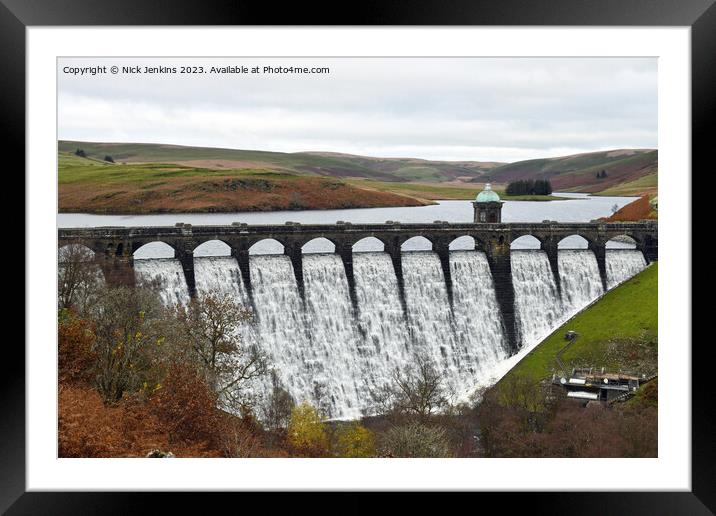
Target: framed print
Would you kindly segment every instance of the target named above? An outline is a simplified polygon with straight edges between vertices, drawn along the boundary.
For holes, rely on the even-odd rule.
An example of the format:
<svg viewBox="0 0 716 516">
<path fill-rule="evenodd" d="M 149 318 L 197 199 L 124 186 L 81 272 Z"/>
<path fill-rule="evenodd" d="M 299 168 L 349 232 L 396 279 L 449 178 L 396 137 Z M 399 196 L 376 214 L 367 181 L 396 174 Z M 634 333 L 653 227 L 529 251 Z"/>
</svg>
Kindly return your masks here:
<svg viewBox="0 0 716 516">
<path fill-rule="evenodd" d="M 8 347 L 2 449 L 2 508 L 10 513 L 124 512 L 136 503 L 136 491 L 349 491 L 530 491 L 519 499 L 531 510 L 586 513 L 621 512 L 710 514 L 714 509 L 713 411 L 708 400 L 706 346 L 692 345 L 691 170 L 704 169 L 713 105 L 716 8 L 708 1 L 646 3 L 520 2 L 392 3 L 360 7 L 349 20 L 312 7 L 270 13 L 245 3 L 124 4 L 106 11 L 82 2 L 2 2 L 4 146 L 25 173 L 26 349 Z"/>
</svg>

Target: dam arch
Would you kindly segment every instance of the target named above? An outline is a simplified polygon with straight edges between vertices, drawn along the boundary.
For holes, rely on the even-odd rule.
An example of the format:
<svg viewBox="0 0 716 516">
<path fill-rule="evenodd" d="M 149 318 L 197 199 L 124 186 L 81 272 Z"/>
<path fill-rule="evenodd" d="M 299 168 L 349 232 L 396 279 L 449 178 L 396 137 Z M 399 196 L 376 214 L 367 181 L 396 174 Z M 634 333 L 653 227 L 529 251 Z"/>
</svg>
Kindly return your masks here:
<svg viewBox="0 0 716 516">
<path fill-rule="evenodd" d="M 71 243 L 58 246 L 58 262 L 62 262 L 63 258 L 65 262 L 70 261 L 88 261 L 95 260 L 97 256 L 97 252 L 89 246 L 84 243 Z"/>
<path fill-rule="evenodd" d="M 362 238 L 354 243 L 351 247 L 353 253 L 368 252 L 384 252 L 386 248 L 386 243 L 379 238 L 372 236 Z"/>
<path fill-rule="evenodd" d="M 639 249 L 639 243 L 634 237 L 626 233 L 621 235 L 615 235 L 605 242 L 605 247 L 608 249 Z"/>
<path fill-rule="evenodd" d="M 219 239 L 213 239 L 211 240 L 207 240 L 194 247 L 192 252 L 195 257 L 232 256 L 232 247 L 226 242 Z"/>
<path fill-rule="evenodd" d="M 510 250 L 538 250 L 543 248 L 543 241 L 535 235 L 529 234 L 522 234 L 512 238 L 510 242 Z"/>
<path fill-rule="evenodd" d="M 571 250 L 585 250 L 590 248 L 590 240 L 582 235 L 576 234 L 572 234 L 574 235 L 569 235 L 561 239 L 557 244 L 558 249 Z"/>
<path fill-rule="evenodd" d="M 162 258 L 175 258 L 177 254 L 175 247 L 168 243 L 162 240 L 153 240 L 155 241 L 143 242 L 138 242 L 133 245 L 131 249 L 133 259 L 139 259 Z M 120 243 L 117 247 L 116 255 L 121 257 L 123 244 Z"/>
<path fill-rule="evenodd" d="M 301 247 L 301 252 L 304 254 L 331 253 L 335 253 L 337 248 L 336 243 L 325 237 L 316 237 L 304 243 Z"/>
<path fill-rule="evenodd" d="M 253 242 L 248 248 L 248 255 L 261 255 L 284 254 L 286 247 L 284 243 L 274 238 L 265 238 Z"/>
<path fill-rule="evenodd" d="M 432 240 L 426 237 L 421 235 L 413 236 L 406 239 L 401 242 L 400 247 L 401 251 L 405 252 L 416 251 L 430 251 L 434 250 L 434 244 Z"/>
<path fill-rule="evenodd" d="M 448 247 L 449 251 L 472 250 L 477 250 L 481 247 L 478 242 L 478 239 L 473 236 L 469 235 L 462 235 L 456 237 L 449 242 Z"/>
</svg>

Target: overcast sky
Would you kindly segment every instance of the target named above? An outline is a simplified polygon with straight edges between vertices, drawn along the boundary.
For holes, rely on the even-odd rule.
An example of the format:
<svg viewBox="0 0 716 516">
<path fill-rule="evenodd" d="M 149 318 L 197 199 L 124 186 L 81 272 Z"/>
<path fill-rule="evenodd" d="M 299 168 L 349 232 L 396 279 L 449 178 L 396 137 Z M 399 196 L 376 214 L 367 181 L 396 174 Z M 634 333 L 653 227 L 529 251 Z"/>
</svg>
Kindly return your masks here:
<svg viewBox="0 0 716 516">
<path fill-rule="evenodd" d="M 329 151 L 386 157 L 410 157 L 451 160 L 510 161 L 616 148 L 657 148 L 657 61 L 653 58 L 412 58 L 343 58 L 123 59 L 59 59 L 58 82 L 58 135 L 60 139 L 114 142 L 146 142 L 291 152 L 302 151 Z M 330 67 L 329 74 L 110 74 L 111 66 L 204 66 L 283 66 Z M 106 74 L 80 76 L 62 72 L 65 67 L 107 66 Z"/>
</svg>

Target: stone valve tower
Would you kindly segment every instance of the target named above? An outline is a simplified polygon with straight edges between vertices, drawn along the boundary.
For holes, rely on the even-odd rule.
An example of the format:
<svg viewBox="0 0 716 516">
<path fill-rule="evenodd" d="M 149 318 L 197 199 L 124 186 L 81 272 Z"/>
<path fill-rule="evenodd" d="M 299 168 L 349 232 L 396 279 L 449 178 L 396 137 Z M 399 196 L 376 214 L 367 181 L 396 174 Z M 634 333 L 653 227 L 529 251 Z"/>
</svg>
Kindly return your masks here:
<svg viewBox="0 0 716 516">
<path fill-rule="evenodd" d="M 498 194 L 491 189 L 491 184 L 485 184 L 484 190 L 477 195 L 476 199 L 473 203 L 474 209 L 474 223 L 501 223 L 501 217 L 502 203 Z"/>
</svg>

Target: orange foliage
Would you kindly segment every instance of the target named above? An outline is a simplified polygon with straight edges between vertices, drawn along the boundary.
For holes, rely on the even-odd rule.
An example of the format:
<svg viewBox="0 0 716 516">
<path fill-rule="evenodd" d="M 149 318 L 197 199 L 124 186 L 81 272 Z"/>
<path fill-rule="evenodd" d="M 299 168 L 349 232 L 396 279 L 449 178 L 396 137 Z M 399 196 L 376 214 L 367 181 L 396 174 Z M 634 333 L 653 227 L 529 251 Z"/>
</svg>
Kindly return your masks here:
<svg viewBox="0 0 716 516">
<path fill-rule="evenodd" d="M 200 443 L 185 443 L 178 445 L 170 442 L 168 434 L 162 427 L 157 417 L 148 410 L 148 406 L 144 402 L 125 399 L 118 404 L 110 407 L 104 405 L 98 392 L 88 387 L 64 385 L 60 387 L 59 398 L 59 423 L 58 451 L 60 457 L 144 457 L 151 449 L 169 450 L 179 457 L 216 457 L 221 455 L 216 451 L 208 448 Z"/>
<path fill-rule="evenodd" d="M 605 218 L 605 222 L 632 221 L 637 221 L 647 219 L 657 219 L 657 214 L 650 205 L 648 196 L 643 196 L 638 199 L 628 204 L 620 209 L 610 217 Z"/>
<path fill-rule="evenodd" d="M 163 385 L 146 400 L 140 396 L 125 397 L 115 405 L 105 406 L 97 391 L 86 385 L 61 383 L 59 393 L 59 432 L 58 441 L 60 457 L 144 457 L 152 450 L 170 451 L 177 457 L 265 457 L 289 456 L 285 450 L 264 448 L 260 427 L 248 417 L 246 421 L 221 411 L 216 406 L 216 397 L 203 380 L 188 367 L 175 364 L 170 367 Z"/>
<path fill-rule="evenodd" d="M 70 312 L 65 312 L 58 323 L 58 375 L 60 383 L 69 382 L 85 382 L 89 380 L 89 371 L 96 357 L 92 349 L 94 337 L 87 322 L 81 319 Z"/>
<path fill-rule="evenodd" d="M 216 444 L 224 428 L 225 423 L 219 411 L 216 407 L 217 403 L 216 396 L 203 379 L 189 367 L 177 364 L 172 364 L 163 385 L 154 393 L 149 401 L 149 406 L 167 432 L 171 442 L 201 442 L 209 444 Z"/>
</svg>

